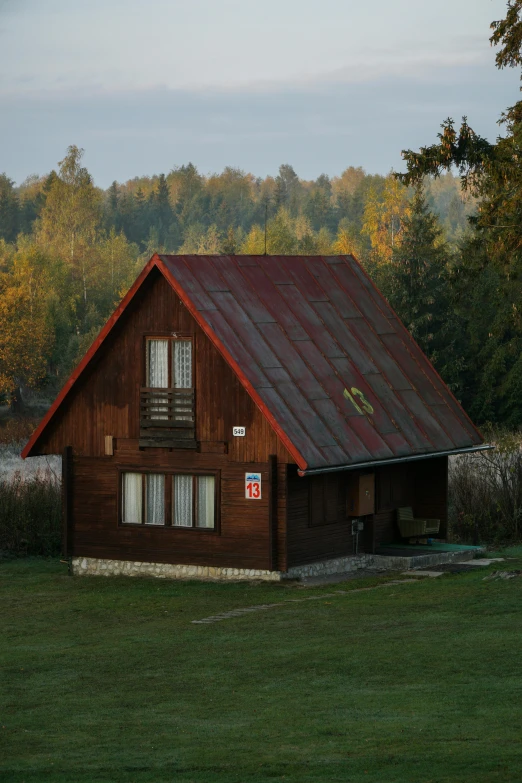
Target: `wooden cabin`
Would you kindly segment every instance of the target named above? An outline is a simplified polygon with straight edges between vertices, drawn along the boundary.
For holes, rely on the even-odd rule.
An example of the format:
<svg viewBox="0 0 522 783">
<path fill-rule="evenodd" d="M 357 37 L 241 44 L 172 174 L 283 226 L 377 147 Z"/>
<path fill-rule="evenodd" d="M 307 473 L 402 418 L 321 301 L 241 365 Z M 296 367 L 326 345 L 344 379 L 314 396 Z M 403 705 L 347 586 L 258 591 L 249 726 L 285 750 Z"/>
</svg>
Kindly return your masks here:
<svg viewBox="0 0 522 783">
<path fill-rule="evenodd" d="M 447 519 L 447 456 L 480 448 L 483 438 L 354 257 L 194 256 L 154 255 L 143 270 L 57 398 L 23 452 L 23 456 L 63 454 L 64 553 L 71 557 L 76 573 L 150 573 L 166 576 L 199 576 L 270 579 L 309 573 L 311 564 L 339 569 L 349 558 L 373 554 L 384 544 L 398 540 L 396 509 L 410 505 L 418 515 L 440 518 L 443 538 Z"/>
</svg>

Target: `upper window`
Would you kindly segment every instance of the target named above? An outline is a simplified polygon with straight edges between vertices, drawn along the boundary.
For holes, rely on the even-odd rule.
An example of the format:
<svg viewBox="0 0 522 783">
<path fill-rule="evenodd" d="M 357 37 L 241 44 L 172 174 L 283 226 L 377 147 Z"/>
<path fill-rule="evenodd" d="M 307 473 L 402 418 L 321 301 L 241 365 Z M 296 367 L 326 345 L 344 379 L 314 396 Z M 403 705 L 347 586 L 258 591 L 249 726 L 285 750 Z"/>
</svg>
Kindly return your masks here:
<svg viewBox="0 0 522 783">
<path fill-rule="evenodd" d="M 191 528 L 216 529 L 216 475 L 165 474 L 124 472 L 122 476 L 122 486 L 121 519 L 124 524 L 162 525 Z"/>
<path fill-rule="evenodd" d="M 167 338 L 146 338 L 146 387 L 142 392 L 142 419 L 156 422 L 160 420 L 192 424 L 194 420 L 193 361 L 193 344 L 191 339 Z"/>
<path fill-rule="evenodd" d="M 146 385 L 150 388 L 162 388 L 189 389 L 193 387 L 192 339 L 166 338 L 148 338 L 146 342 Z"/>
</svg>

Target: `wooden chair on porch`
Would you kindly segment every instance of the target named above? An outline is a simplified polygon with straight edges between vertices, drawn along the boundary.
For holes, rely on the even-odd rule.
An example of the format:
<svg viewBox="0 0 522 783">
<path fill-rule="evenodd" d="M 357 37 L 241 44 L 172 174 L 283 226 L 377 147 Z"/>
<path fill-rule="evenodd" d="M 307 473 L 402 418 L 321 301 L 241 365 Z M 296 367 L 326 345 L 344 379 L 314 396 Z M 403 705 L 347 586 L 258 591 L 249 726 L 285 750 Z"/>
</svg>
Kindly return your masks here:
<svg viewBox="0 0 522 783">
<path fill-rule="evenodd" d="M 400 533 L 402 538 L 416 538 L 433 535 L 438 533 L 440 528 L 440 520 L 422 517 L 416 519 L 413 515 L 413 511 L 411 507 L 403 507 L 397 509 L 397 521 Z"/>
</svg>

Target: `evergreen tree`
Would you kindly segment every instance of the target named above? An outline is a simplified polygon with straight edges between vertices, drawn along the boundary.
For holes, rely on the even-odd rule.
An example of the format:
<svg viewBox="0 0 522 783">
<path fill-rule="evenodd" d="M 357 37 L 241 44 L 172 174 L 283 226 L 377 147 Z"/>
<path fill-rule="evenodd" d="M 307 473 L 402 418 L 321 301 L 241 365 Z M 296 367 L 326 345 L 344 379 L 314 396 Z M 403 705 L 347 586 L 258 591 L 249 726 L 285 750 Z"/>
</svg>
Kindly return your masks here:
<svg viewBox="0 0 522 783">
<path fill-rule="evenodd" d="M 522 101 L 518 101 L 503 114 L 500 121 L 506 133 L 492 144 L 474 132 L 464 116 L 458 132 L 451 118 L 444 122 L 436 144 L 421 148 L 419 152 L 403 151 L 408 171 L 398 176 L 406 184 L 418 183 L 427 175 L 437 178 L 455 166 L 460 173 L 463 188 L 478 198 L 478 212 L 469 219 L 474 234 L 463 244 L 460 271 L 461 281 L 465 280 L 466 314 L 466 331 L 471 348 L 468 358 L 467 406 L 470 411 L 480 421 L 490 420 L 516 426 L 522 426 L 522 320 L 519 315 L 522 311 L 522 214 L 519 208 L 522 197 Z M 493 34 L 489 42 L 500 47 L 496 57 L 497 68 L 522 66 L 522 0 L 509 0 L 505 19 L 492 23 Z"/>
<path fill-rule="evenodd" d="M 0 174 L 0 238 L 8 242 L 12 242 L 15 240 L 20 228 L 20 207 L 18 199 L 14 189 L 14 183 L 5 174 Z"/>
<path fill-rule="evenodd" d="M 448 348 L 451 343 L 451 308 L 449 298 L 448 271 L 448 251 L 442 240 L 442 232 L 434 215 L 429 212 L 420 187 L 414 196 L 410 215 L 403 219 L 402 244 L 394 246 L 390 262 L 382 266 L 378 273 L 378 282 L 386 297 L 416 341 L 433 362 L 440 367 L 451 363 L 452 357 L 448 355 Z"/>
<path fill-rule="evenodd" d="M 160 174 L 155 190 L 152 193 L 149 201 L 150 207 L 150 216 L 152 224 L 157 230 L 160 244 L 165 245 L 169 231 L 174 220 L 174 214 L 170 203 L 169 188 L 164 174 Z"/>
<path fill-rule="evenodd" d="M 114 180 L 106 192 L 105 209 L 104 207 L 105 217 L 104 223 L 107 230 L 114 229 L 117 231 L 121 228 L 121 222 L 119 212 L 119 196 L 118 183 Z"/>
<path fill-rule="evenodd" d="M 332 202 L 332 187 L 329 176 L 322 174 L 316 180 L 303 211 L 310 220 L 314 230 L 318 230 L 323 227 L 335 229 L 335 211 Z"/>
<path fill-rule="evenodd" d="M 276 178 L 275 183 L 274 203 L 276 210 L 282 207 L 288 209 L 289 213 L 292 217 L 296 217 L 299 209 L 299 199 L 301 188 L 301 184 L 298 177 L 293 168 L 288 164 L 282 164 L 279 168 L 279 174 Z"/>
<path fill-rule="evenodd" d="M 142 188 L 140 186 L 134 195 L 133 208 L 133 222 L 130 236 L 127 237 L 132 241 L 137 243 L 142 248 L 147 244 L 152 226 L 150 220 L 150 202 L 148 201 Z"/>
<path fill-rule="evenodd" d="M 136 238 L 135 221 L 135 201 L 133 195 L 129 192 L 124 191 L 119 198 L 118 209 L 118 221 L 126 237 L 130 241 L 138 243 L 139 239 Z"/>
<path fill-rule="evenodd" d="M 176 213 L 183 231 L 192 224 L 199 223 L 209 224 L 205 219 L 208 214 L 209 197 L 205 194 L 203 178 L 193 164 L 189 163 L 188 165 L 179 167 L 172 171 L 167 179 L 169 185 L 174 191 L 176 195 Z"/>
</svg>

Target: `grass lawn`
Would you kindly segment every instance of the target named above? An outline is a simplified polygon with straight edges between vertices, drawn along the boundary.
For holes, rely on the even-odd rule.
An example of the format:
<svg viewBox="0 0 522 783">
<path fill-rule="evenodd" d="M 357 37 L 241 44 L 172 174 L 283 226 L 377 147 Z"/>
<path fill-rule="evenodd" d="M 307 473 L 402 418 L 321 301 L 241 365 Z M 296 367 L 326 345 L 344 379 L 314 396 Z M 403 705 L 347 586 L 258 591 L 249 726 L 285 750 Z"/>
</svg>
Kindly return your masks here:
<svg viewBox="0 0 522 783">
<path fill-rule="evenodd" d="M 91 783 L 170 781 L 177 783 L 245 783 L 280 780 L 289 783 L 363 781 L 375 783 L 509 782 L 522 779 L 522 683 L 521 674 L 522 578 L 505 581 L 482 581 L 493 568 L 345 595 L 325 596 L 339 587 L 350 591 L 366 584 L 358 579 L 342 585 L 302 589 L 298 586 L 192 583 L 136 578 L 69 578 L 66 564 L 34 559 L 0 564 L 0 780 L 9 783 Z M 189 622 L 231 609 L 313 595 L 321 597 L 205 625 Z M 522 568 L 522 547 L 508 553 L 517 558 L 502 567 Z"/>
</svg>

